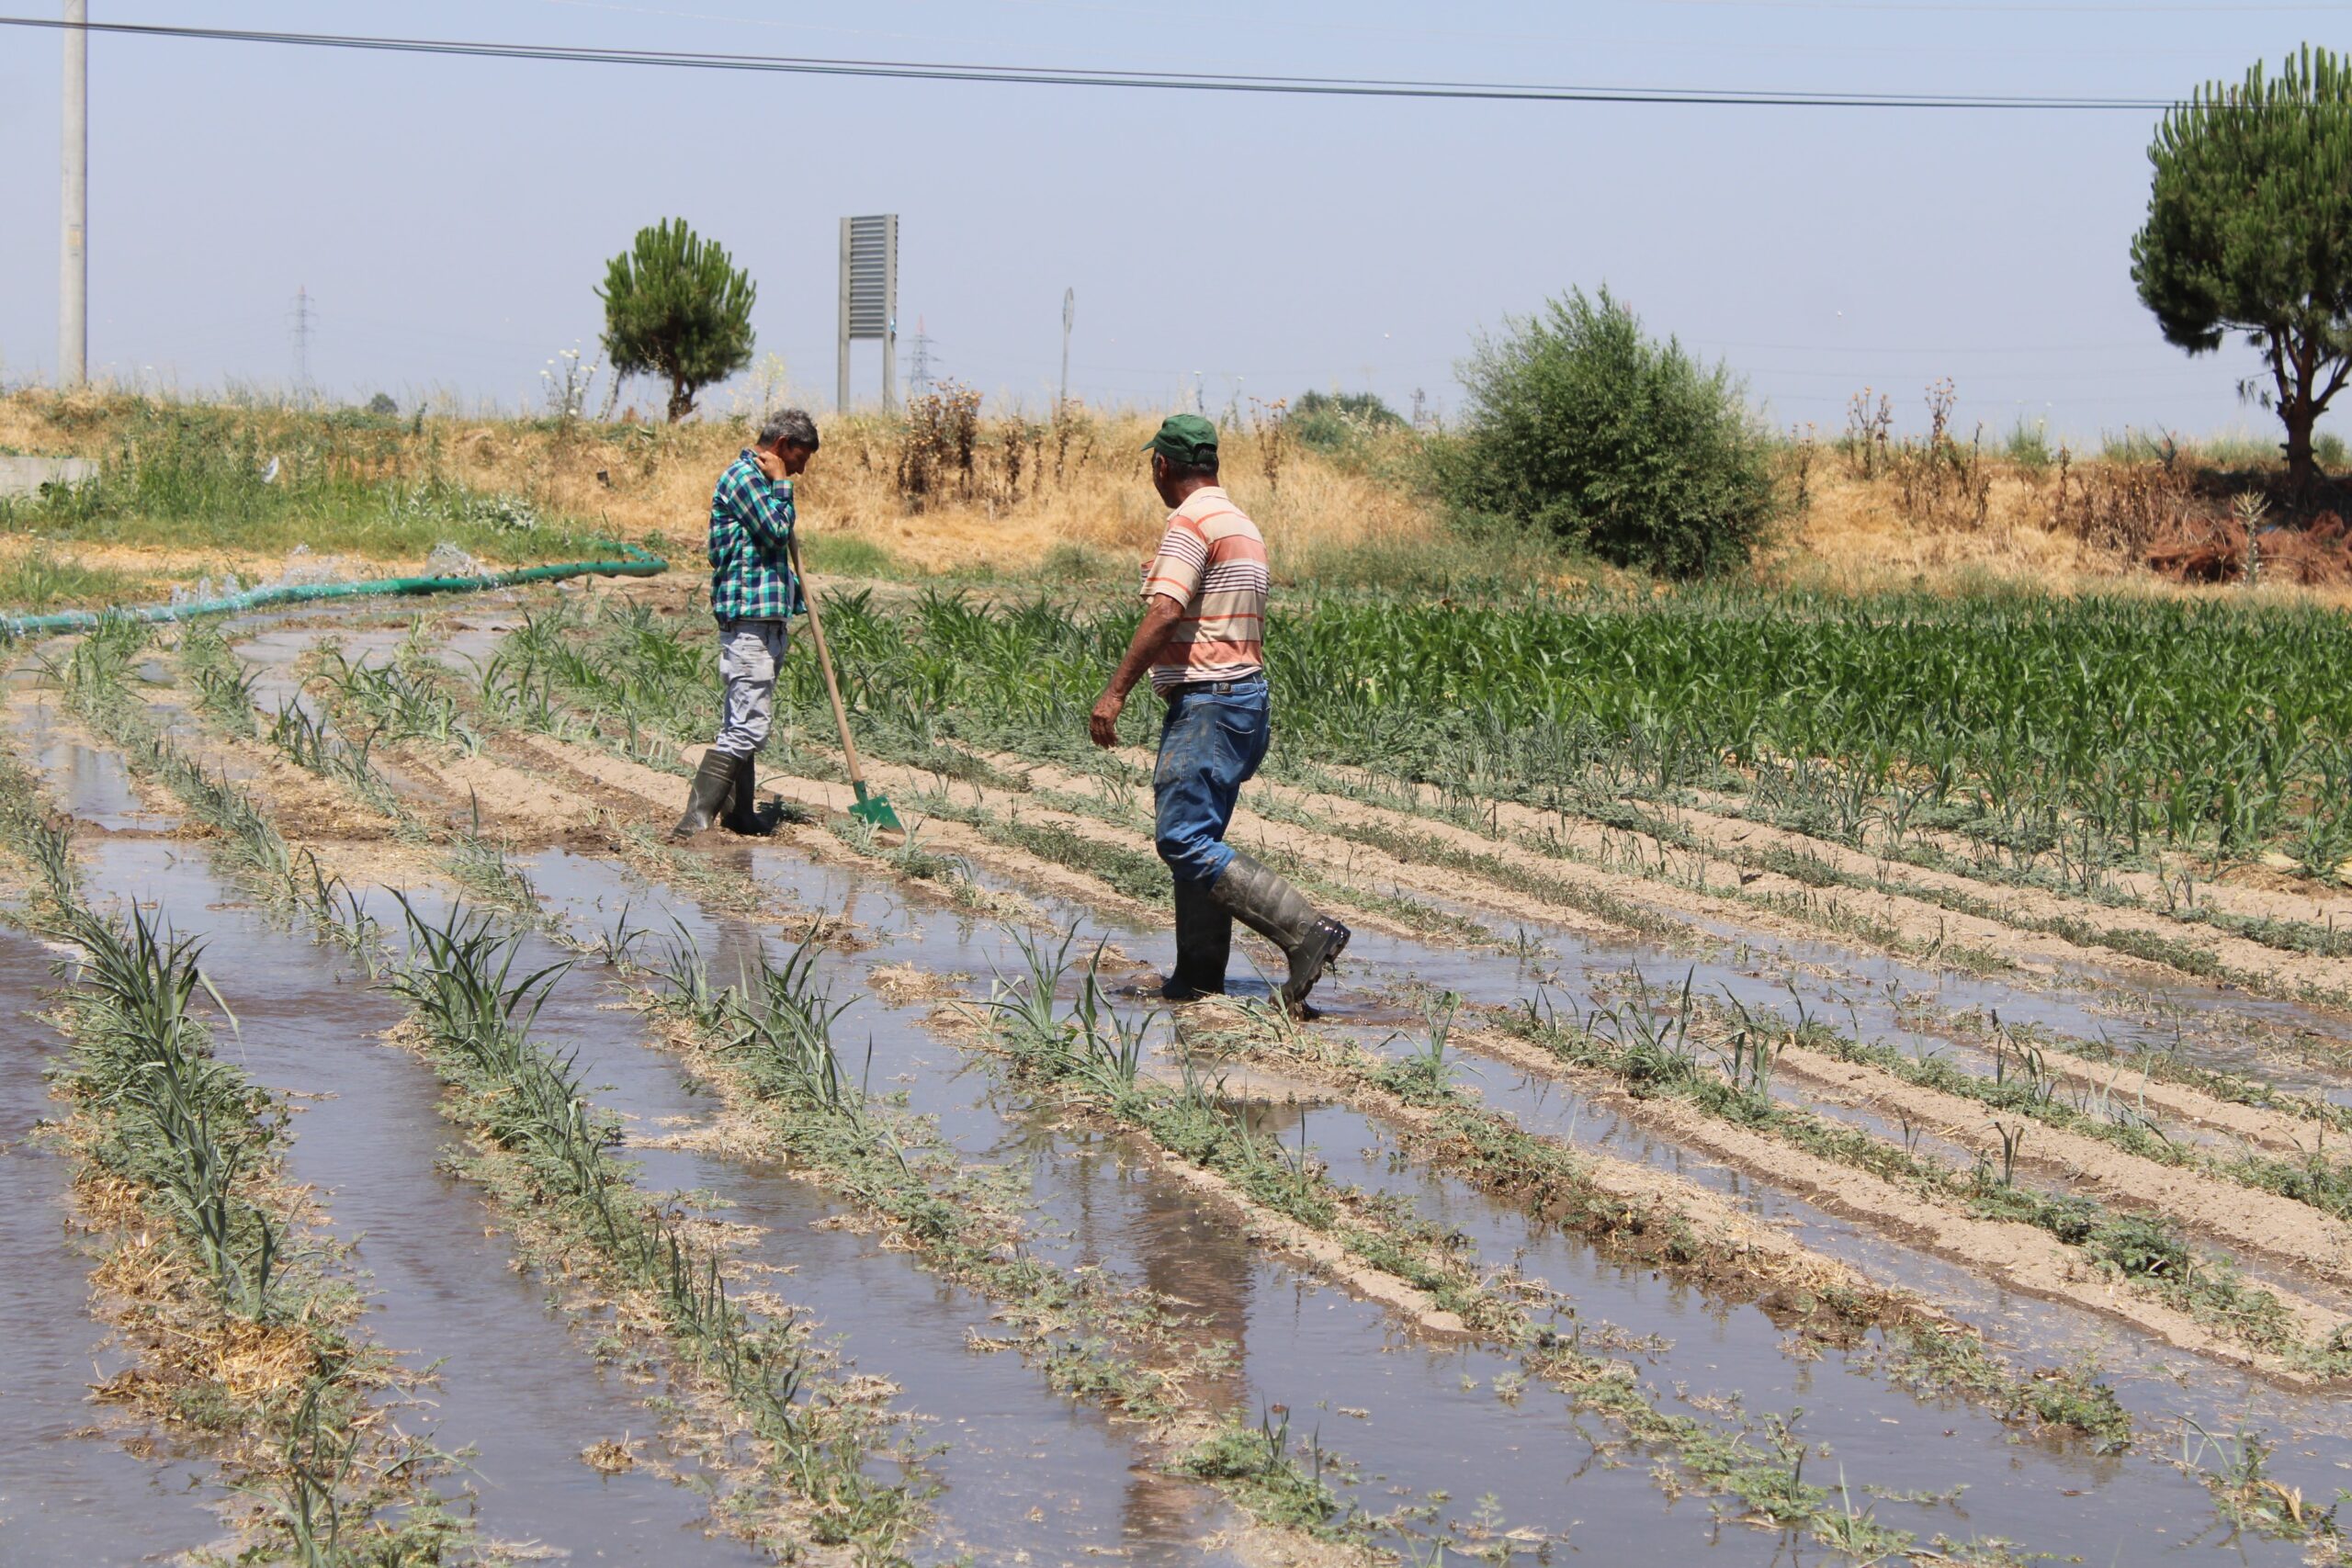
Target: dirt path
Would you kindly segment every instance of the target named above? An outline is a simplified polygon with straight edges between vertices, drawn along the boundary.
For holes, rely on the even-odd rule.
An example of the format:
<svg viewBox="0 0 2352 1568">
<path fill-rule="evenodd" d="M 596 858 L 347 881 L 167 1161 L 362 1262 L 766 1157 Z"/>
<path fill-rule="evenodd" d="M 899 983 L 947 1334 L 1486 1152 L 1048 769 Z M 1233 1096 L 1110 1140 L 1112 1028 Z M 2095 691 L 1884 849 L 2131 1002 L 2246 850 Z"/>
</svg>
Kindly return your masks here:
<svg viewBox="0 0 2352 1568">
<path fill-rule="evenodd" d="M 2267 1377 L 2298 1387 L 2322 1384 L 2274 1355 L 2257 1352 L 2182 1311 L 2090 1269 L 2081 1257 L 2046 1233 L 2026 1224 L 1976 1218 L 1881 1178 L 1822 1158 L 1764 1134 L 1721 1121 L 1678 1100 L 1635 1098 L 1609 1075 L 1567 1066 L 1548 1054 L 1498 1032 L 1457 1027 L 1453 1037 L 1463 1048 L 1573 1086 L 1590 1101 L 1680 1145 L 1715 1157 L 1769 1184 L 2032 1295 L 2081 1307 L 2121 1322 L 2180 1348 L 2256 1370 Z M 2324 1343 L 2343 1325 L 2338 1314 L 2312 1301 L 2274 1290 L 2305 1339 Z"/>
<path fill-rule="evenodd" d="M 2025 1129 L 2018 1165 L 2056 1178 L 2067 1190 L 2086 1190 L 2112 1206 L 2169 1214 L 2195 1233 L 2282 1260 L 2328 1282 L 2352 1283 L 2352 1226 L 2307 1204 L 2221 1178 L 2150 1160 L 2079 1134 L 2012 1116 Z M 1783 1048 L 1776 1059 L 1775 1074 L 1796 1079 L 1824 1100 L 1906 1118 L 1965 1146 L 1984 1148 L 2002 1113 L 1967 1098 L 1910 1084 L 1885 1071 L 1792 1044 Z"/>
<path fill-rule="evenodd" d="M 1637 941 L 1645 933 L 1590 911 L 1611 903 L 1640 906 L 1670 920 L 1703 919 L 1792 942 L 1833 942 L 1886 952 L 1888 944 L 1860 933 L 1871 926 L 1892 931 L 1908 959 L 1951 945 L 1991 953 L 2044 982 L 2057 980 L 2070 965 L 2143 975 L 2156 984 L 2177 979 L 2180 973 L 2169 966 L 1950 910 L 1916 898 L 1841 887 L 1827 892 L 1780 873 L 1757 870 L 1575 818 L 1564 822 L 1506 803 L 1495 807 L 1501 826 L 1570 852 L 1567 856 L 1550 854 L 1443 821 L 1291 784 L 1264 781 L 1250 786 L 1296 811 L 1329 820 L 1340 833 L 1285 839 L 1298 832 L 1250 809 L 1248 794 L 1236 818 L 1235 836 L 1296 843 L 1331 863 L 1364 852 L 1343 835 L 1350 829 L 1411 837 L 1452 852 L 1510 863 L 1535 892 L 1412 858 L 1391 858 L 1386 868 L 1398 885 L 1473 902 L 1510 917 L 1544 919 L 1614 942 Z M 1592 864 L 1630 840 L 1677 863 L 1698 887 Z M 1060 789 L 1083 788 L 1091 782 L 1048 762 L 1002 753 L 980 752 L 981 757 Z M 1149 755 L 1130 750 L 1121 756 L 1148 767 Z M 1824 912 L 1802 917 L 1785 912 L 1790 905 Z M 1717 886 L 1738 890 L 1738 897 L 1698 890 Z"/>
<path fill-rule="evenodd" d="M 1683 831 L 1710 853 L 1702 858 L 1647 833 L 1495 800 L 1486 804 L 1498 830 L 1560 843 L 1579 854 L 1600 855 L 1614 842 L 1638 845 L 1650 856 L 1681 857 L 1703 881 L 1743 886 L 1758 895 L 1815 895 L 1811 885 L 1751 863 L 1771 850 L 1801 856 L 1871 886 L 1831 889 L 1848 910 L 1894 928 L 1914 944 L 1948 933 L 1950 940 L 2035 963 L 2087 963 L 2116 971 L 2169 977 L 2187 972 L 2139 952 L 2096 940 L 2087 944 L 2016 921 L 2048 922 L 2187 944 L 2282 996 L 2352 995 L 2352 959 L 2288 952 L 2195 921 L 2176 920 L 2155 910 L 2104 904 L 2041 889 L 1922 868 L 1790 829 L 1688 807 L 1645 803 L 1643 809 Z M 2324 902 L 2228 883 L 2210 886 L 2211 905 L 2251 917 L 2325 922 L 2330 913 L 2352 922 L 2352 897 Z M 1444 804 L 1436 789 L 1334 768 L 1386 791 L 1403 791 L 1431 810 Z M 2116 880 L 2143 899 L 2159 897 L 2157 880 L 2145 874 Z M 1299 792 L 1317 807 L 1343 811 L 1352 804 L 1346 797 Z M 1939 902 L 1930 891 L 1997 913 L 1993 919 Z M 1382 811 L 1390 826 L 1426 822 L 1425 818 Z M 1494 853 L 1497 841 L 1468 835 Z"/>
</svg>

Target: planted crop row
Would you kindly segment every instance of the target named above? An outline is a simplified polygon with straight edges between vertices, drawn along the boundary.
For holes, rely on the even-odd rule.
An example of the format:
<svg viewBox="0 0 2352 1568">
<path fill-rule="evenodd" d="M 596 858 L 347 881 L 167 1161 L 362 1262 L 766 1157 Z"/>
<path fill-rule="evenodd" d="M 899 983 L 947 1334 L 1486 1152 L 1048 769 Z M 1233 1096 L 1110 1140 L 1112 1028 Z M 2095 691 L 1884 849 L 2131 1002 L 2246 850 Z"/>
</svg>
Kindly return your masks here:
<svg viewBox="0 0 2352 1568">
<path fill-rule="evenodd" d="M 454 908 L 436 924 L 402 901 L 411 949 L 390 980 L 423 1026 L 427 1057 L 459 1097 L 453 1113 L 512 1161 L 515 1169 L 501 1179 L 518 1187 L 536 1218 L 594 1251 L 626 1285 L 654 1301 L 673 1344 L 721 1388 L 768 1450 L 771 1462 L 808 1509 L 820 1542 L 858 1541 L 888 1553 L 909 1536 L 918 1510 L 910 1490 L 867 1477 L 862 1428 L 801 1402 L 805 1350 L 790 1321 L 753 1319 L 728 1298 L 717 1253 L 699 1246 L 640 1196 L 608 1151 L 617 1128 L 595 1111 L 572 1062 L 530 1038 L 533 1021 L 569 961 L 518 975 L 520 932 L 501 930 L 482 913 Z"/>
<path fill-rule="evenodd" d="M 1907 1055 L 1897 1048 L 1840 1032 L 1816 1018 L 1792 1024 L 1769 1010 L 1742 1006 L 1735 1010 L 1742 1027 L 1849 1062 L 1885 1071 L 1907 1084 L 1966 1099 L 1995 1111 L 2012 1114 L 2065 1132 L 2091 1137 L 2157 1164 L 2191 1170 L 2288 1198 L 2339 1219 L 2352 1219 L 2352 1165 L 2315 1145 L 2296 1160 L 2246 1150 L 2225 1157 L 2177 1140 L 2141 1108 L 2109 1090 L 2078 1087 L 2069 1095 L 2038 1045 L 1995 1025 L 1992 1076 L 1967 1071 L 1938 1054 Z"/>
<path fill-rule="evenodd" d="M 528 1023 L 560 967 L 516 977 L 513 960 L 520 932 L 496 931 L 480 914 L 453 909 L 443 924 L 430 924 L 404 904 L 412 951 L 390 977 L 424 1025 L 430 1060 L 460 1092 L 455 1110 L 521 1174 L 505 1193 L 573 1244 L 572 1257 L 601 1257 L 627 1287 L 646 1292 L 672 1339 L 743 1416 L 766 1449 L 773 1471 L 799 1498 L 798 1519 L 776 1542 L 805 1528 L 821 1540 L 858 1540 L 888 1556 L 911 1530 L 920 1510 L 910 1490 L 865 1476 L 862 1430 L 836 1414 L 805 1420 L 799 1403 L 804 1351 L 790 1324 L 756 1323 L 728 1299 L 714 1256 L 646 1204 L 605 1151 L 614 1129 L 591 1112 L 586 1093 L 566 1062 L 527 1039 Z M 77 706 L 113 739 L 129 740 L 191 809 L 219 812 L 228 828 L 229 863 L 251 886 L 300 912 L 377 969 L 383 933 L 356 896 L 306 850 L 295 857 L 251 796 L 196 767 L 147 718 L 135 699 L 106 700 L 98 679 L 133 641 L 119 634 L 107 649 L 80 659 Z"/>
<path fill-rule="evenodd" d="M 2352 654 L 2352 630 L 2324 610 L 2167 600 L 1897 597 L 1825 603 L 1723 590 L 1656 600 L 1600 597 L 1467 606 L 1327 599 L 1277 615 L 1267 638 L 1281 750 L 1432 780 L 1475 781 L 1487 792 L 1543 799 L 1568 782 L 1757 784 L 1837 813 L 1842 791 L 1849 833 L 1870 819 L 1897 838 L 1933 828 L 2050 851 L 2072 829 L 2134 852 L 2163 843 L 2237 852 L 2297 839 L 2315 865 L 2352 855 L 2352 699 L 2328 673 Z M 874 720 L 913 736 L 946 731 L 982 739 L 1043 730 L 1081 747 L 1085 714 L 1133 624 L 1127 605 L 987 604 L 930 592 L 901 611 L 858 593 L 834 596 L 828 628 L 854 675 L 854 698 Z M 632 606 L 595 630 L 631 672 L 616 696 L 657 716 L 687 692 L 708 713 L 710 640 Z M 785 692 L 813 716 L 822 697 L 806 660 L 785 669 Z M 584 655 L 558 637 L 525 638 L 532 657 L 561 662 Z"/>
<path fill-rule="evenodd" d="M 675 941 L 654 972 L 662 984 L 649 1002 L 681 1030 L 700 1065 L 747 1090 L 776 1150 L 792 1156 L 796 1168 L 888 1220 L 928 1267 L 989 1294 L 1057 1388 L 1129 1416 L 1157 1422 L 1188 1408 L 1187 1380 L 1223 1359 L 1228 1347 L 1185 1345 L 1180 1324 L 1155 1297 L 1125 1292 L 1100 1273 L 1071 1273 L 1025 1250 L 1017 1220 L 923 1123 L 868 1097 L 852 1079 L 831 1034 L 841 1009 L 817 977 L 820 936 L 814 929 L 780 964 L 765 956 L 734 986 L 716 986 L 690 942 Z M 1227 1416 L 1216 1432 L 1174 1459 L 1174 1468 L 1217 1484 L 1260 1519 L 1339 1539 L 1352 1539 L 1362 1529 L 1326 1483 L 1297 1462 L 1285 1438 L 1270 1428 L 1251 1430 Z"/>
<path fill-rule="evenodd" d="M 1756 1010 L 1720 1020 L 1719 1038 L 1703 1041 L 1692 1029 L 1704 1009 L 1686 987 L 1674 1005 L 1663 1008 L 1636 976 L 1635 993 L 1623 1007 L 1598 1007 L 1566 1020 L 1540 998 L 1503 1016 L 1516 1034 L 1567 1066 L 1609 1073 L 1637 1096 L 1668 1096 L 1841 1165 L 1911 1187 L 1981 1218 L 2030 1224 L 2083 1257 L 2091 1269 L 2140 1288 L 2219 1333 L 2309 1376 L 2334 1378 L 2352 1371 L 2352 1323 L 2325 1343 L 2306 1342 L 2284 1303 L 2227 1265 L 2200 1257 L 2165 1217 L 2120 1213 L 2081 1194 L 2043 1192 L 2015 1180 L 2013 1141 L 1997 1165 L 1985 1156 L 1960 1169 L 1774 1099 L 1768 1085 L 1778 1019 Z"/>
<path fill-rule="evenodd" d="M 2131 1440 L 2131 1423 L 2110 1390 L 2081 1367 L 2053 1368 L 2021 1376 L 1988 1349 L 1973 1328 L 1934 1311 L 1916 1296 L 1858 1280 L 1849 1285 L 1806 1284 L 1791 1292 L 1771 1259 L 1727 1253 L 1679 1213 L 1634 1203 L 1596 1179 L 1590 1161 L 1566 1144 L 1527 1132 L 1510 1114 L 1488 1108 L 1455 1084 L 1447 1049 L 1456 998 L 1446 997 L 1432 1010 L 1425 1047 L 1400 1057 L 1385 1056 L 1341 1037 L 1298 1027 L 1262 1009 L 1221 1011 L 1215 1022 L 1185 1031 L 1188 1052 L 1237 1050 L 1253 1059 L 1275 1062 L 1340 1091 L 1356 1107 L 1376 1116 L 1417 1154 L 1593 1243 L 1606 1257 L 1694 1280 L 1728 1297 L 1771 1294 L 1806 1334 L 1829 1342 L 1851 1341 L 1874 1329 L 1884 1336 L 1899 1375 L 1915 1385 L 1962 1395 L 1987 1405 L 2005 1420 L 2084 1436 L 2100 1451 L 2120 1450 Z"/>
<path fill-rule="evenodd" d="M 118 1233 L 126 1329 L 141 1352 L 133 1371 L 110 1385 L 153 1415 L 209 1434 L 228 1459 L 233 1477 L 274 1502 L 258 1522 L 273 1540 L 254 1550 L 320 1568 L 364 1561 L 431 1564 L 463 1548 L 469 1529 L 443 1510 L 429 1483 L 443 1470 L 435 1455 L 369 1419 L 370 1394 L 395 1378 L 389 1359 L 349 1326 L 360 1304 L 351 1280 L 300 1231 L 298 1197 L 277 1188 L 278 1122 L 270 1100 L 212 1050 L 211 1032 L 196 1010 L 200 991 L 233 1023 L 191 940 L 174 937 L 142 910 L 119 920 L 83 901 L 67 829 L 42 809 L 35 781 L 11 758 L 0 760 L 0 839 L 39 877 L 26 918 L 46 935 L 78 951 L 60 1009 L 70 1048 L 53 1076 L 75 1112 L 65 1126 L 85 1201 Z"/>
<path fill-rule="evenodd" d="M 1419 1289 L 1443 1307 L 1484 1314 L 1503 1309 L 1503 1294 L 1480 1280 L 1461 1258 L 1449 1258 L 1453 1245 L 1381 1202 L 1351 1194 L 1342 1233 L 1358 1254 Z M 1676 1438 L 1702 1475 L 1741 1480 L 1758 1497 L 1799 1497 L 1819 1512 L 1796 1515 L 1833 1537 L 1863 1528 L 1868 1545 L 1868 1520 L 1831 1506 L 1825 1493 L 1804 1489 L 1785 1431 L 1761 1450 L 1696 1421 Z M 752 1010 L 731 1025 L 738 1039 L 767 1031 L 786 1042 L 767 1049 L 755 1074 L 770 1082 L 769 1095 L 777 1105 L 796 1098 L 804 1105 L 823 1105 L 836 1098 L 841 1067 L 825 1053 L 809 1049 L 811 1017 L 808 1009 L 776 1009 L 776 994 L 790 990 L 790 984 L 762 976 L 757 1002 L 749 988 L 734 1007 Z M 727 1031 L 723 1010 L 704 980 L 689 980 L 673 988 L 687 1009 L 708 1009 L 709 1026 Z M 1261 1148 L 1258 1179 L 1280 1187 L 1281 1180 L 1306 1180 L 1282 1176 L 1282 1156 Z M 1115 1032 L 1096 991 L 1095 1032 Z M 1259 1433 L 1250 1452 L 1264 1456 L 1280 1447 Z M 1596 1408 L 1611 1408 L 1619 1394 L 1595 1394 Z M 1138 1042 L 1128 1042 L 1126 1072 L 1133 1072 Z M 768 1018 L 756 1031 L 747 1020 L 754 1015 Z M 1306 1182 L 1309 1190 L 1322 1179 L 1318 1174 Z M 923 1213 L 914 1213 L 912 1223 L 923 1224 Z M 1240 1439 L 1228 1433 L 1226 1447 Z"/>
<path fill-rule="evenodd" d="M 1822 1543 L 1869 1560 L 1906 1551 L 1913 1539 L 1841 1504 L 1802 1475 L 1805 1442 L 1794 1434 L 1793 1418 L 1765 1415 L 1736 1431 L 1659 1409 L 1626 1365 L 1592 1353 L 1538 1316 L 1541 1299 L 1525 1282 L 1490 1275 L 1461 1253 L 1459 1240 L 1428 1226 L 1397 1203 L 1334 1180 L 1306 1150 L 1291 1151 L 1254 1133 L 1242 1114 L 1221 1099 L 1211 1069 L 1187 1062 L 1181 1084 L 1159 1083 L 1142 1074 L 1145 1025 L 1124 1021 L 1113 1010 L 1091 966 L 1078 979 L 1076 1002 L 1065 1011 L 1054 1002 L 1071 963 L 1069 939 L 1056 948 L 1022 937 L 1029 972 L 993 989 L 986 1028 L 1019 1081 L 1141 1134 L 1182 1161 L 1218 1179 L 1245 1201 L 1336 1245 L 1358 1264 L 1418 1293 L 1477 1333 L 1517 1350 L 1529 1372 L 1566 1392 L 1578 1406 L 1618 1423 L 1633 1439 L 1672 1460 L 1686 1485 L 1739 1499 L 1753 1520 L 1799 1528 Z M 1962 1544 L 1939 1540 L 1938 1547 L 1967 1561 Z"/>
<path fill-rule="evenodd" d="M 1097 1276 L 1067 1273 L 1023 1252 L 1016 1223 L 984 1173 L 963 1167 L 926 1125 L 867 1098 L 849 1082 L 830 1034 L 836 1010 L 815 982 L 820 921 L 804 944 L 780 964 L 765 959 L 737 986 L 715 987 L 699 954 L 681 934 L 656 972 L 664 985 L 647 1003 L 669 1021 L 696 1065 L 767 1111 L 767 1132 L 803 1172 L 888 1218 L 930 1267 L 993 1296 L 1054 1386 L 1133 1417 L 1159 1420 L 1187 1406 L 1182 1385 L 1194 1364 L 1216 1361 L 1224 1348 L 1192 1344 L 1149 1299 L 1118 1292 Z M 412 956 L 391 980 L 412 1000 L 478 1113 L 477 1125 L 526 1160 L 557 1160 L 555 1177 L 540 1176 L 520 1195 L 532 1203 L 585 1194 L 591 1241 L 663 1287 L 673 1325 L 718 1359 L 731 1388 L 746 1378 L 745 1322 L 725 1299 L 713 1258 L 696 1272 L 683 1263 L 681 1234 L 656 1214 L 644 1217 L 660 1239 L 630 1238 L 628 1216 L 594 1184 L 619 1179 L 596 1149 L 596 1122 L 568 1065 L 525 1043 L 520 1033 L 449 1023 L 499 1010 L 531 1011 L 555 972 L 512 979 L 514 935 L 478 915 L 429 927 L 411 913 Z M 1250 1428 L 1230 1416 L 1173 1465 L 1223 1488 L 1264 1522 L 1350 1540 L 1359 1529 L 1318 1474 L 1299 1464 L 1278 1431 Z M 497 863 L 483 884 L 508 890 L 528 885 L 492 844 L 461 834 L 458 853 Z M 630 931 L 624 919 L 595 945 L 608 962 L 633 972 L 643 931 Z M 499 902 L 527 920 L 542 918 L 528 896 Z M 356 916 L 356 901 L 332 917 Z"/>
</svg>

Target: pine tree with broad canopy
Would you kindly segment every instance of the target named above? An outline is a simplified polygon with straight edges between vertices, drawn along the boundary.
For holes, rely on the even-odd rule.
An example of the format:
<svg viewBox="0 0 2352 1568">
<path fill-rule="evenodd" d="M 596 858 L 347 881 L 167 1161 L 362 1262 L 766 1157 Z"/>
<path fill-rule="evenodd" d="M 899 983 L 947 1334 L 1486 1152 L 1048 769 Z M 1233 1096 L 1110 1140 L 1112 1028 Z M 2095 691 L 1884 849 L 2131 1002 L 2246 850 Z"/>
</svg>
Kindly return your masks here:
<svg viewBox="0 0 2352 1568">
<path fill-rule="evenodd" d="M 2146 223 L 2132 242 L 2132 275 L 2142 302 L 2154 314 L 2166 340 L 2194 355 L 2213 351 L 2235 333 L 2264 355 L 2268 372 L 2240 382 L 2241 395 L 2276 412 L 2283 423 L 2289 484 L 2301 494 L 2314 477 L 2313 426 L 2352 371 L 2352 73 L 2342 56 L 2306 45 L 2273 78 L 2257 62 L 2242 85 L 2208 84 L 2167 113 L 2148 152 L 2154 175 Z"/>
<path fill-rule="evenodd" d="M 754 336 L 749 318 L 757 292 L 747 272 L 735 267 L 725 247 L 697 236 L 682 218 L 639 230 L 630 250 L 609 260 L 605 285 L 596 291 L 605 303 L 606 326 L 602 344 L 616 375 L 651 374 L 669 384 L 668 418 L 673 423 L 694 410 L 695 393 L 750 365 Z"/>
</svg>

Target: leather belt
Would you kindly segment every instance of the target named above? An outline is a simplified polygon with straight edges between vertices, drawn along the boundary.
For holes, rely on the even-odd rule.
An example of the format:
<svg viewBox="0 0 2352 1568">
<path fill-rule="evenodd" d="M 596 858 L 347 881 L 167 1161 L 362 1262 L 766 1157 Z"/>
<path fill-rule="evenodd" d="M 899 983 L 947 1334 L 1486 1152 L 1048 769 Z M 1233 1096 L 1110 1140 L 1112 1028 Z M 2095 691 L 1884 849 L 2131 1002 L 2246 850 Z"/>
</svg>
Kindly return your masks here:
<svg viewBox="0 0 2352 1568">
<path fill-rule="evenodd" d="M 1162 695 L 1170 698 L 1192 694 L 1231 694 L 1246 688 L 1265 684 L 1263 676 L 1237 681 L 1184 683 L 1166 689 Z"/>
</svg>

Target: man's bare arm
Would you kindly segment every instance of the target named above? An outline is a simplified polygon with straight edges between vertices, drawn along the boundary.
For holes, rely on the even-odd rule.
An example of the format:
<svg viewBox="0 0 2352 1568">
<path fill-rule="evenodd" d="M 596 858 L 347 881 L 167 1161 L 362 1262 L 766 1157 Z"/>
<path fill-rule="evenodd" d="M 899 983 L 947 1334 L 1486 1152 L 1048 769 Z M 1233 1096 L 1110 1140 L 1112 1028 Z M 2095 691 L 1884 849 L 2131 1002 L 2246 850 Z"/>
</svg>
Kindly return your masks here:
<svg viewBox="0 0 2352 1568">
<path fill-rule="evenodd" d="M 1177 623 L 1184 615 L 1184 606 L 1163 594 L 1154 594 L 1123 659 L 1090 715 L 1090 735 L 1096 745 L 1108 750 L 1117 743 L 1116 725 L 1128 694 L 1163 651 Z"/>
</svg>

